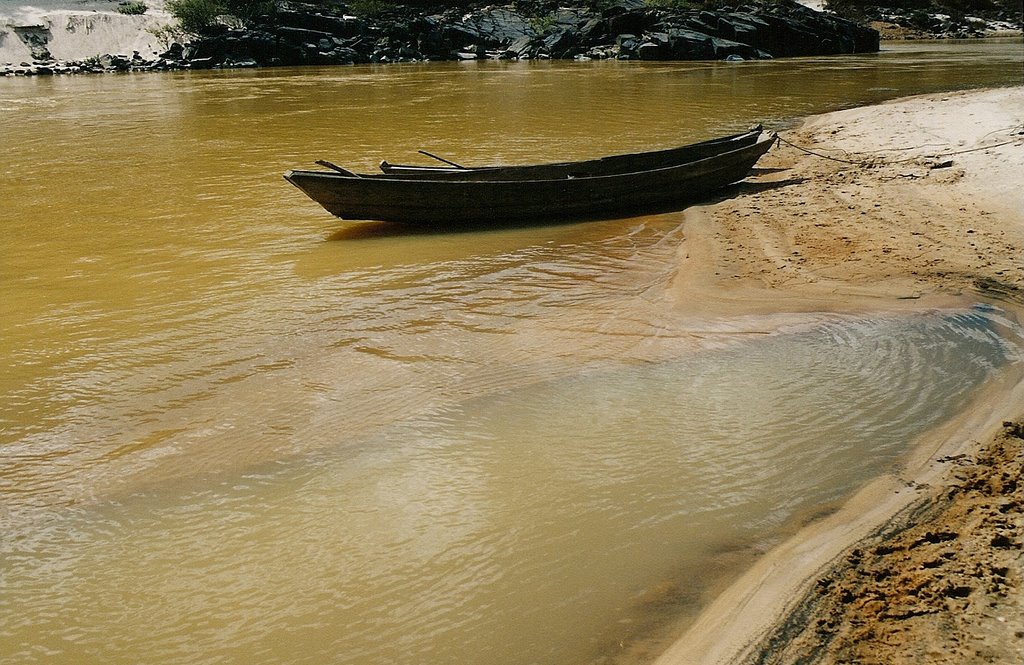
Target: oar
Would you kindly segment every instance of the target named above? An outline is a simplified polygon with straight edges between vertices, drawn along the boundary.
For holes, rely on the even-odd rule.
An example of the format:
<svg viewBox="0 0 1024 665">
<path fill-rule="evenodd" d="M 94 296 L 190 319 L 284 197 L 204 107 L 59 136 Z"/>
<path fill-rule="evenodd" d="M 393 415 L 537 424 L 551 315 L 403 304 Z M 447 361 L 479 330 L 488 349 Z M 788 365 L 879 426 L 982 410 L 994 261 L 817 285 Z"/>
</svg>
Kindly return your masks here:
<svg viewBox="0 0 1024 665">
<path fill-rule="evenodd" d="M 352 177 L 360 177 L 359 175 L 325 160 L 316 160 L 316 164 L 327 167 L 344 175 Z"/>
<path fill-rule="evenodd" d="M 458 169 L 465 169 L 467 168 L 456 163 L 433 154 L 423 150 L 418 150 L 418 152 L 422 154 L 449 165 L 454 167 Z"/>
</svg>

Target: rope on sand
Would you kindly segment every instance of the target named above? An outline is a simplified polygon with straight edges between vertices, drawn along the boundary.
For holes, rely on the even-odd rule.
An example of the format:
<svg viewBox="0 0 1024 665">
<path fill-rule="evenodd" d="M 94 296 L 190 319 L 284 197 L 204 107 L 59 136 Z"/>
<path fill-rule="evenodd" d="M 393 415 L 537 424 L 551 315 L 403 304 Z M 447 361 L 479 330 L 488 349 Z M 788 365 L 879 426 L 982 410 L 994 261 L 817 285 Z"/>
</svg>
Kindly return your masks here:
<svg viewBox="0 0 1024 665">
<path fill-rule="evenodd" d="M 776 134 L 777 141 L 810 155 L 829 160 L 868 167 L 907 163 L 927 157 L 938 159 L 977 151 L 986 150 L 1012 144 L 1024 145 L 1024 138 L 1016 138 L 993 144 L 962 150 L 942 153 L 934 155 L 917 156 L 899 160 L 888 160 L 875 157 L 863 159 L 845 159 L 817 152 L 793 143 Z M 1020 135 L 1024 136 L 1024 129 L 1013 127 L 1007 130 L 1017 130 Z M 914 150 L 924 146 L 897 149 L 903 151 Z"/>
</svg>

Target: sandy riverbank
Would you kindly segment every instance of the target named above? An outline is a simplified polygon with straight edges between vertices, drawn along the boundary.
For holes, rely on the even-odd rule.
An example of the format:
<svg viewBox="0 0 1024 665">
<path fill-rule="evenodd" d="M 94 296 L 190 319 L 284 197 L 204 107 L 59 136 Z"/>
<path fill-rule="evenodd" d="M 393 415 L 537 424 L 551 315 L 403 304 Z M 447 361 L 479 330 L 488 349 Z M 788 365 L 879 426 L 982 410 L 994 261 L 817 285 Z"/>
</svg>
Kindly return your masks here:
<svg viewBox="0 0 1024 665">
<path fill-rule="evenodd" d="M 829 161 L 782 144 L 759 163 L 759 173 L 742 186 L 744 195 L 688 212 L 680 275 L 704 275 L 699 279 L 678 277 L 672 294 L 682 302 L 713 293 L 711 308 L 731 311 L 761 302 L 764 309 L 863 309 L 988 301 L 1018 317 L 1024 308 L 1024 191 L 1018 175 L 1024 168 L 1024 87 L 933 95 L 813 117 L 782 136 L 790 142 L 846 161 Z M 814 523 L 772 551 L 727 590 L 656 663 L 662 665 L 765 663 L 1020 663 L 1024 654 L 1024 556 L 1022 550 L 1021 426 L 1004 424 L 1024 417 L 1024 387 L 1019 371 L 980 396 L 974 408 L 920 442 L 899 471 L 873 482 L 836 513 Z"/>
</svg>

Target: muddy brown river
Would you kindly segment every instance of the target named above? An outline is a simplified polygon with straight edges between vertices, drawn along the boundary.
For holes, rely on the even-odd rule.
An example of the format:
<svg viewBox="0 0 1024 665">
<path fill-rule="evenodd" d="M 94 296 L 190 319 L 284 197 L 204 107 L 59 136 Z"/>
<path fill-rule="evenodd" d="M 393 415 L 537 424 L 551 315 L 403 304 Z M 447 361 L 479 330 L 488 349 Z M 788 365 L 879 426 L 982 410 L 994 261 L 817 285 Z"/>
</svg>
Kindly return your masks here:
<svg viewBox="0 0 1024 665">
<path fill-rule="evenodd" d="M 798 522 L 830 508 L 869 479 L 892 468 L 915 439 L 963 409 L 985 383 L 1022 360 L 1020 328 L 1007 314 L 990 307 L 854 317 L 819 312 L 704 319 L 668 302 L 664 288 L 678 268 L 681 213 L 579 224 L 555 224 L 452 234 L 408 234 L 383 225 L 336 221 L 280 177 L 321 157 L 356 170 L 372 170 L 380 160 L 413 161 L 420 148 L 466 163 L 530 163 L 672 146 L 762 123 L 778 129 L 800 116 L 922 92 L 1020 83 L 1020 43 L 896 44 L 875 55 L 738 63 L 498 62 L 0 80 L 0 663 L 568 664 L 622 662 L 651 656 L 726 580 Z"/>
</svg>

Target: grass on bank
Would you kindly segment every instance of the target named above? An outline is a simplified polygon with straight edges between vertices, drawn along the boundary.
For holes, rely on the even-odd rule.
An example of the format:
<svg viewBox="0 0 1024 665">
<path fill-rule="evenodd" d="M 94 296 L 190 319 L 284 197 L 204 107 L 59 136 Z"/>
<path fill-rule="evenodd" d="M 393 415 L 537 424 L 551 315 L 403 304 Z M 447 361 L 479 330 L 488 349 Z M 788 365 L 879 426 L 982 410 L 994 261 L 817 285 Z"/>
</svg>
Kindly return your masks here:
<svg viewBox="0 0 1024 665">
<path fill-rule="evenodd" d="M 168 0 L 166 7 L 182 31 L 193 34 L 203 34 L 209 32 L 213 26 L 218 25 L 218 16 L 233 16 L 245 23 L 250 23 L 257 17 L 272 14 L 275 10 L 275 0 Z"/>
<path fill-rule="evenodd" d="M 140 15 L 145 14 L 148 9 L 147 5 L 143 2 L 139 1 L 128 1 L 126 2 L 120 2 L 117 7 L 117 12 L 126 15 Z"/>
</svg>

